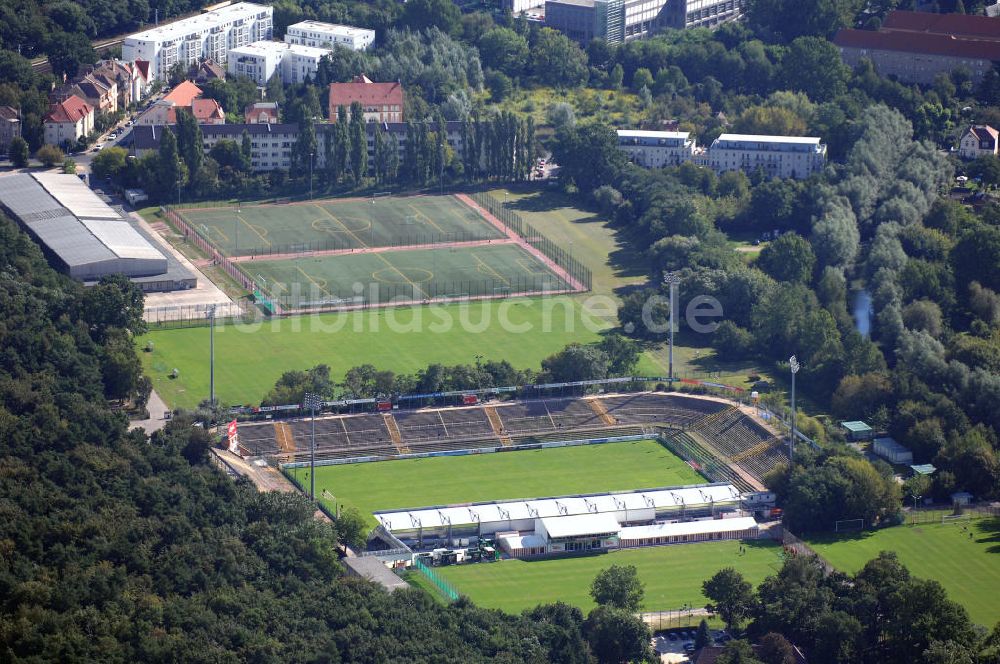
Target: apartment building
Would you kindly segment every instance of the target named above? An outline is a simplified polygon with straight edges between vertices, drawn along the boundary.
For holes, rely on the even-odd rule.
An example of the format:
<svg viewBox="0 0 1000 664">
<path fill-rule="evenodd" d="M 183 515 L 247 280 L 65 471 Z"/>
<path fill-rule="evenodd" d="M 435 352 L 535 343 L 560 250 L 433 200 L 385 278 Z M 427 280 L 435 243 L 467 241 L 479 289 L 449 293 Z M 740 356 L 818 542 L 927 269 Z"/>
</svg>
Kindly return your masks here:
<svg viewBox="0 0 1000 664">
<path fill-rule="evenodd" d="M 100 73 L 92 73 L 55 88 L 50 95 L 50 101 L 57 102 L 76 96 L 84 100 L 99 113 L 113 113 L 119 109 L 119 96 L 117 82 L 110 76 Z"/>
<path fill-rule="evenodd" d="M 892 76 L 903 82 L 931 85 L 939 74 L 948 75 L 960 68 L 968 70 L 974 83 L 978 85 L 996 61 L 1000 61 L 1000 18 L 966 15 L 900 11 L 891 11 L 878 31 L 847 29 L 839 30 L 833 41 L 838 48 L 845 64 L 855 68 L 863 59 L 870 60 L 878 73 L 884 76 Z"/>
<path fill-rule="evenodd" d="M 331 123 L 338 122 L 338 106 L 344 106 L 348 111 L 354 102 L 358 102 L 362 105 L 365 122 L 399 123 L 403 121 L 403 109 L 404 97 L 402 85 L 397 82 L 385 82 L 375 83 L 362 74 L 349 83 L 331 83 L 329 91 L 329 119 Z"/>
<path fill-rule="evenodd" d="M 261 41 L 238 48 L 230 49 L 228 56 L 228 73 L 250 78 L 263 87 L 273 75 L 277 74 L 280 80 L 286 84 L 296 84 L 315 77 L 321 58 L 331 53 L 330 49 L 313 47 L 274 41 Z"/>
<path fill-rule="evenodd" d="M 72 96 L 51 105 L 48 112 L 43 119 L 44 143 L 52 145 L 74 144 L 82 136 L 88 135 L 94 131 L 95 112 L 93 107 L 81 98 L 76 96 Z"/>
<path fill-rule="evenodd" d="M 624 41 L 644 37 L 664 29 L 681 29 L 697 27 L 714 27 L 722 23 L 742 17 L 746 0 L 546 0 L 545 5 L 545 24 L 584 44 L 595 38 L 604 39 L 611 43 L 620 43 Z"/>
<path fill-rule="evenodd" d="M 617 130 L 619 149 L 627 155 L 632 162 L 647 168 L 660 168 L 679 165 L 684 162 L 692 160 L 696 147 L 696 142 L 688 132 L 653 131 L 637 130 Z"/>
<path fill-rule="evenodd" d="M 286 31 L 284 39 L 286 43 L 318 48 L 331 48 L 335 46 L 342 46 L 355 50 L 366 50 L 374 41 L 376 31 L 357 27 L 307 20 L 289 26 Z"/>
<path fill-rule="evenodd" d="M 185 69 L 207 58 L 211 59 L 220 64 L 225 64 L 228 50 L 241 47 L 254 42 L 271 39 L 273 34 L 272 7 L 246 2 L 242 2 L 163 25 L 126 37 L 122 45 L 123 61 L 143 60 L 149 62 L 150 75 L 155 79 L 164 80 L 171 67 L 177 63 L 183 64 Z"/>
<path fill-rule="evenodd" d="M 761 168 L 767 177 L 804 179 L 823 168 L 826 162 L 827 146 L 816 137 L 799 137 L 731 134 L 721 134 L 706 152 L 706 164 L 717 173 L 740 170 L 749 175 Z"/>
</svg>

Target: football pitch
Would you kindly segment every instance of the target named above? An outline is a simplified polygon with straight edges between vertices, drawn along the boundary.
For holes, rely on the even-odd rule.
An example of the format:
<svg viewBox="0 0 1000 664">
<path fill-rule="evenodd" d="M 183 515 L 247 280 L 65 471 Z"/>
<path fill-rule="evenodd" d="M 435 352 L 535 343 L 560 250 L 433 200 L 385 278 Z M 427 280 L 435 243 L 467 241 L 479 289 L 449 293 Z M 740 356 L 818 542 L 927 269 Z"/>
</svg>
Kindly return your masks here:
<svg viewBox="0 0 1000 664">
<path fill-rule="evenodd" d="M 279 204 L 230 204 L 214 207 L 174 209 L 182 218 L 228 256 L 261 256 L 312 251 L 357 249 L 367 247 L 385 247 L 499 239 L 504 234 L 473 209 L 451 196 L 412 196 L 369 199 L 336 199 Z"/>
<path fill-rule="evenodd" d="M 369 521 L 372 511 L 522 498 L 530 498 L 706 483 L 705 479 L 656 440 L 637 441 L 452 457 L 437 457 L 318 467 L 316 471 L 316 489 L 318 496 L 325 490 L 334 496 L 341 506 L 355 506 Z M 309 486 L 309 468 L 299 468 L 285 471 L 301 486 Z"/>
<path fill-rule="evenodd" d="M 535 257 L 510 240 L 505 240 L 503 244 L 489 244 L 472 247 L 431 248 L 401 251 L 392 250 L 297 258 L 293 260 L 241 262 L 241 267 L 266 285 L 267 289 L 284 307 L 298 308 L 356 301 L 387 303 L 394 300 L 417 301 L 429 299 L 511 295 L 571 290 L 571 286 Z"/>
<path fill-rule="evenodd" d="M 480 606 L 518 613 L 541 603 L 564 602 L 587 612 L 595 605 L 589 593 L 591 583 L 598 572 L 612 565 L 634 565 L 645 588 L 643 611 L 677 610 L 687 604 L 695 608 L 704 607 L 708 600 L 702 595 L 702 583 L 722 568 L 733 566 L 754 586 L 780 569 L 782 548 L 771 539 L 745 542 L 731 541 L 698 543 L 624 550 L 591 556 L 537 560 L 508 560 L 434 568 L 435 572 L 462 594 L 467 595 Z"/>
<path fill-rule="evenodd" d="M 810 546 L 837 568 L 853 574 L 881 551 L 893 551 L 915 577 L 938 580 L 947 591 L 949 598 L 965 606 L 974 621 L 991 629 L 1000 617 L 1000 519 L 982 519 L 949 524 L 926 524 L 897 526 L 876 531 L 852 534 L 848 536 L 814 538 L 807 540 Z"/>
</svg>

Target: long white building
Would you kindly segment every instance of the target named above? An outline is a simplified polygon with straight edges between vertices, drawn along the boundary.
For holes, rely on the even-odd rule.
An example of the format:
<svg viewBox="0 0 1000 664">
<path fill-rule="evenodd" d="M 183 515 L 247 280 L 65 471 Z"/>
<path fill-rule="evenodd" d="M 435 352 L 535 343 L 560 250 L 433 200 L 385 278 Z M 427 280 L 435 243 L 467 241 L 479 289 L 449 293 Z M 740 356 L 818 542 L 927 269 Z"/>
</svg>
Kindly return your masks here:
<svg viewBox="0 0 1000 664">
<path fill-rule="evenodd" d="M 288 84 L 302 83 L 307 77 L 315 78 L 321 58 L 331 52 L 328 48 L 320 48 L 274 41 L 261 41 L 228 50 L 227 71 L 231 74 L 245 76 L 254 80 L 259 85 L 263 87 L 275 72 L 283 83 Z"/>
<path fill-rule="evenodd" d="M 803 179 L 822 169 L 826 163 L 827 147 L 818 137 L 800 137 L 732 134 L 722 134 L 712 144 L 707 153 L 707 165 L 717 173 L 740 170 L 749 175 L 761 168 L 767 177 Z"/>
<path fill-rule="evenodd" d="M 690 132 L 677 132 L 634 130 L 617 130 L 619 149 L 628 155 L 629 159 L 638 165 L 649 168 L 659 168 L 678 165 L 692 159 L 696 146 L 696 141 L 690 137 Z"/>
<path fill-rule="evenodd" d="M 357 27 L 307 20 L 288 26 L 284 38 L 286 43 L 321 48 L 330 48 L 334 46 L 343 46 L 356 50 L 366 50 L 374 41 L 376 31 Z"/>
<path fill-rule="evenodd" d="M 123 42 L 122 59 L 127 62 L 139 60 L 149 62 L 150 80 L 164 80 L 170 68 L 178 62 L 188 66 L 208 57 L 221 64 L 226 64 L 228 50 L 241 47 L 254 42 L 271 39 L 273 32 L 272 17 L 273 7 L 244 2 L 235 4 L 128 36 Z"/>
</svg>

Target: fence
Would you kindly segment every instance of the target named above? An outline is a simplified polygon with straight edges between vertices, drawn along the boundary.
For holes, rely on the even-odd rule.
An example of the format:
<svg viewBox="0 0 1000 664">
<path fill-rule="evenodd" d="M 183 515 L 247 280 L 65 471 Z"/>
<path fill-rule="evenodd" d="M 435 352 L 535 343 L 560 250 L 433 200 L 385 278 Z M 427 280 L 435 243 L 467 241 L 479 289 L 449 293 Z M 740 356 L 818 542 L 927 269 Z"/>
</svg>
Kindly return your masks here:
<svg viewBox="0 0 1000 664">
<path fill-rule="evenodd" d="M 536 249 L 563 269 L 588 291 L 592 289 L 592 276 L 591 271 L 573 257 L 570 253 L 538 231 L 524 220 L 514 211 L 484 191 L 471 194 L 472 199 L 500 221 L 504 226 L 518 235 L 531 246 Z"/>
<path fill-rule="evenodd" d="M 237 257 L 250 257 L 266 259 L 270 256 L 324 252 L 345 252 L 363 247 L 357 240 L 331 238 L 323 241 L 314 241 L 262 246 L 251 243 L 241 246 L 236 240 L 236 246 L 227 248 L 227 254 Z M 382 241 L 377 244 L 373 241 L 370 246 L 380 248 L 412 247 L 450 245 L 479 242 L 485 242 L 492 237 L 482 233 L 463 232 L 431 233 L 418 233 L 397 235 L 386 241 Z"/>
<path fill-rule="evenodd" d="M 930 506 L 904 512 L 904 521 L 906 525 L 933 524 L 942 524 L 942 517 L 949 516 L 955 514 L 954 508 L 950 506 Z M 961 507 L 961 514 L 971 519 L 992 518 L 1000 517 L 1000 507 L 993 506 L 988 504 L 979 506 L 970 505 Z"/>
<path fill-rule="evenodd" d="M 459 594 L 453 586 L 438 576 L 433 570 L 429 568 L 418 559 L 415 558 L 413 563 L 415 568 L 432 583 L 437 590 L 449 601 L 455 601 L 459 598 Z"/>
<path fill-rule="evenodd" d="M 796 555 L 813 556 L 819 561 L 827 575 L 834 572 L 835 568 L 805 542 L 790 532 L 787 528 L 782 528 L 782 543 L 785 555 Z"/>
<path fill-rule="evenodd" d="M 214 307 L 216 323 L 233 322 L 250 322 L 259 315 L 259 311 L 247 302 L 242 300 L 234 302 L 213 304 L 174 305 L 146 308 L 143 313 L 143 318 L 150 327 L 183 327 L 208 325 L 208 313 L 210 308 Z"/>
</svg>

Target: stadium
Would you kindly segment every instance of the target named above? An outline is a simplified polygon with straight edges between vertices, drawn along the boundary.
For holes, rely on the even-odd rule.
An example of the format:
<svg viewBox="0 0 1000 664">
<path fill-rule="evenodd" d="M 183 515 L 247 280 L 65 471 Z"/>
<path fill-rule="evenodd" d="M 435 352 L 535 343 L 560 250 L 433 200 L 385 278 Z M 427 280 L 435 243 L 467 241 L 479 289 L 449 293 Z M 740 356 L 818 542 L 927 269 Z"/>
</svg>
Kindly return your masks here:
<svg viewBox="0 0 1000 664">
<path fill-rule="evenodd" d="M 503 400 L 490 393 L 437 394 L 386 401 L 367 399 L 323 403 L 326 414 L 318 417 L 243 423 L 239 429 L 239 447 L 243 456 L 267 458 L 307 494 L 310 489 L 311 441 L 315 434 L 315 490 L 318 501 L 331 515 L 348 505 L 363 511 L 371 529 L 362 557 L 374 557 L 393 567 L 413 567 L 446 596 L 458 595 L 432 567 L 492 560 L 539 560 L 699 543 L 771 539 L 773 495 L 765 490 L 762 475 L 787 459 L 782 437 L 749 406 L 721 398 L 662 392 L 617 393 L 592 396 L 537 397 L 537 388 L 525 388 Z M 242 414 L 257 418 L 302 413 L 298 405 L 245 409 Z M 431 399 L 439 404 L 417 408 Z"/>
<path fill-rule="evenodd" d="M 495 206 L 488 197 L 459 195 L 379 196 L 368 198 L 293 201 L 285 200 L 263 203 L 164 208 L 167 216 L 179 231 L 213 258 L 230 276 L 254 294 L 274 314 L 351 309 L 359 307 L 589 291 L 591 279 L 589 270 L 514 214 Z"/>
</svg>

